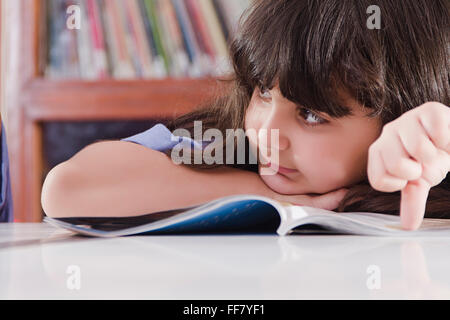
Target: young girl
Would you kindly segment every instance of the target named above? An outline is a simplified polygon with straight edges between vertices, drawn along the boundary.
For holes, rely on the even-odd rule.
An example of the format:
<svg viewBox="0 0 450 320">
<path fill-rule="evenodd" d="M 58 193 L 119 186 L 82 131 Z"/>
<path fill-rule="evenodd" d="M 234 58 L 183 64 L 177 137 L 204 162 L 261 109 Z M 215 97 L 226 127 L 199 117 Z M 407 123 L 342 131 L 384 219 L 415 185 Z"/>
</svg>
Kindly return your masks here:
<svg viewBox="0 0 450 320">
<path fill-rule="evenodd" d="M 236 35 L 229 47 L 234 73 L 223 81 L 228 84 L 226 93 L 190 113 L 121 141 L 103 141 L 86 147 L 71 159 L 55 167 L 45 179 L 42 195 L 42 206 L 47 215 L 54 217 L 69 216 L 131 216 L 199 204 L 224 196 L 243 193 L 258 194 L 300 205 L 314 206 L 337 211 L 367 211 L 401 215 L 404 229 L 417 229 L 423 217 L 450 217 L 450 178 L 445 178 L 450 168 L 449 49 L 450 11 L 448 0 L 424 1 L 375 1 L 380 10 L 380 29 L 369 29 L 367 8 L 374 4 L 373 0 L 348 1 L 336 0 L 278 0 L 274 1 L 256 1 L 243 15 Z M 227 129 L 279 130 L 278 145 L 260 144 L 251 137 L 246 135 L 246 164 L 187 164 L 177 165 L 171 160 L 172 149 L 177 144 L 171 132 L 182 127 L 194 133 L 194 121 L 201 121 L 203 131 L 212 128 L 219 129 L 225 138 Z M 262 175 L 261 170 L 271 159 L 261 159 L 260 155 L 268 155 L 278 152 L 278 172 L 273 175 Z M 251 152 L 258 154 L 258 164 L 247 163 Z M 194 140 L 184 137 L 180 141 L 195 144 Z"/>
</svg>

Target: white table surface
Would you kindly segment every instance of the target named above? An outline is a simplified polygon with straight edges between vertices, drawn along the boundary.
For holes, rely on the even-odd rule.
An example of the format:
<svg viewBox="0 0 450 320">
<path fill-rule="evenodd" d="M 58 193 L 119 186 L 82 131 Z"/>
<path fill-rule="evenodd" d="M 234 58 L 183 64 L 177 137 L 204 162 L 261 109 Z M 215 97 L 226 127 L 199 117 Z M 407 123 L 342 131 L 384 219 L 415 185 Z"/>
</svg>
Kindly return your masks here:
<svg viewBox="0 0 450 320">
<path fill-rule="evenodd" d="M 141 236 L 104 239 L 75 236 L 70 232 L 58 229 L 44 223 L 12 223 L 0 225 L 0 299 L 189 299 L 355 299 L 450 299 L 450 236 L 438 238 L 393 238 L 327 235 L 294 235 L 282 237 L 275 235 L 199 235 L 177 236 Z M 74 276 L 80 281 L 74 283 Z M 79 284 L 79 290 L 73 283 Z"/>
</svg>

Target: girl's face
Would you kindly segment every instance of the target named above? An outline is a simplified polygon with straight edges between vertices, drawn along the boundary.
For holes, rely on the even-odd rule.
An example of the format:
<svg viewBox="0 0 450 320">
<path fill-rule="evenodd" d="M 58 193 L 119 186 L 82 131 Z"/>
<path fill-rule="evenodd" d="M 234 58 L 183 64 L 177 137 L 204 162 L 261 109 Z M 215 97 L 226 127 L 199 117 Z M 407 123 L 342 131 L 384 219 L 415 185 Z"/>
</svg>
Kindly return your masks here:
<svg viewBox="0 0 450 320">
<path fill-rule="evenodd" d="M 245 126 L 244 130 L 253 129 L 258 133 L 262 128 L 267 130 L 267 145 L 259 145 L 258 165 L 261 178 L 271 189 L 281 194 L 290 194 L 325 193 L 343 187 L 348 187 L 364 179 L 366 175 L 368 148 L 376 139 L 380 135 L 382 126 L 379 119 L 365 117 L 369 110 L 364 110 L 355 100 L 343 95 L 347 106 L 351 108 L 353 114 L 336 120 L 325 114 L 313 113 L 284 98 L 280 92 L 277 85 L 271 90 L 260 91 L 258 87 L 254 91 L 245 116 Z M 276 158 L 270 155 L 278 151 L 278 166 L 298 170 L 294 172 L 285 173 L 278 170 L 276 175 L 261 174 L 261 155 L 266 159 L 264 163 Z M 270 133 L 272 129 L 279 129 L 279 144 L 271 146 L 271 137 Z M 257 142 L 252 135 L 247 135 L 252 149 L 256 150 Z M 276 167 L 273 160 L 270 167 Z"/>
</svg>

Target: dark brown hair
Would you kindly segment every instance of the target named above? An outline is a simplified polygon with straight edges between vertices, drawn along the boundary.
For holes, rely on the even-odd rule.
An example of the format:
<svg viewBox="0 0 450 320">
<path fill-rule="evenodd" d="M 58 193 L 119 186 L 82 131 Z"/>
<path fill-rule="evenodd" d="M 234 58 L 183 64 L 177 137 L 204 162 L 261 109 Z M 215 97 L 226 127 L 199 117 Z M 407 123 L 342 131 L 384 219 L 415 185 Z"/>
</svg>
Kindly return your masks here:
<svg viewBox="0 0 450 320">
<path fill-rule="evenodd" d="M 342 104 L 336 90 L 342 87 L 363 106 L 370 109 L 369 117 L 379 117 L 383 125 L 397 118 L 404 113 L 428 101 L 436 101 L 449 105 L 450 11 L 448 0 L 405 0 L 401 1 L 383 0 L 280 0 L 274 1 L 256 0 L 241 16 L 237 31 L 229 45 L 230 56 L 234 72 L 218 80 L 225 88 L 225 92 L 200 106 L 197 110 L 174 119 L 167 124 L 168 129 L 185 128 L 193 132 L 193 121 L 202 121 L 203 130 L 216 127 L 225 135 L 225 130 L 244 128 L 244 116 L 254 89 L 258 86 L 269 89 L 278 83 L 281 94 L 289 100 L 315 111 L 324 112 L 335 118 L 346 116 L 350 111 Z M 352 187 L 336 211 L 368 211 L 395 214 L 399 212 L 400 192 L 386 193 L 373 190 L 367 178 Z M 450 176 L 429 191 L 425 217 L 450 217 Z M 369 29 L 366 25 L 369 14 L 365 12 L 370 5 L 377 5 L 381 12 L 381 29 Z M 257 165 L 235 165 L 231 166 L 257 172 Z M 205 169 L 217 167 L 221 164 L 203 164 L 194 166 Z M 171 149 L 165 152 L 170 155 Z"/>
</svg>

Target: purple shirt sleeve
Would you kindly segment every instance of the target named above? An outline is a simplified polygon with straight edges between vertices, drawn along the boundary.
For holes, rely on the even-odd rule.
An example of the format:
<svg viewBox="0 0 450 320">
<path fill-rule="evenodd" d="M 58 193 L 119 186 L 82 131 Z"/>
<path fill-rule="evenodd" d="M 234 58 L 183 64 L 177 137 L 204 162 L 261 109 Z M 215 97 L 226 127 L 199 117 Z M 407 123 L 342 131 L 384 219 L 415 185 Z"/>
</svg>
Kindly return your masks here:
<svg viewBox="0 0 450 320">
<path fill-rule="evenodd" d="M 1 129 L 1 166 L 1 173 L 0 208 L 0 222 L 13 222 L 13 207 L 11 190 L 9 168 L 9 161 L 8 150 L 7 146 L 6 133 L 2 122 Z"/>
<path fill-rule="evenodd" d="M 149 129 L 145 131 L 129 137 L 120 140 L 123 141 L 127 141 L 136 143 L 142 145 L 151 149 L 163 152 L 164 151 L 170 149 L 179 144 L 180 144 L 180 147 L 187 147 L 189 146 L 195 149 L 202 148 L 211 141 L 204 141 L 201 145 L 201 143 L 192 139 L 188 137 L 178 136 L 173 135 L 169 129 L 162 123 L 158 123 Z"/>
</svg>

